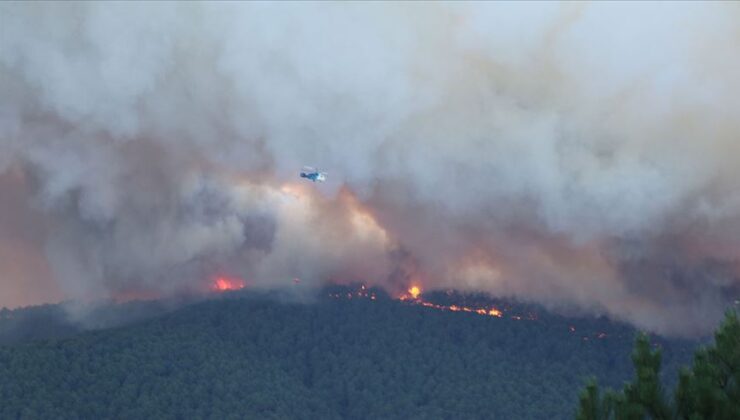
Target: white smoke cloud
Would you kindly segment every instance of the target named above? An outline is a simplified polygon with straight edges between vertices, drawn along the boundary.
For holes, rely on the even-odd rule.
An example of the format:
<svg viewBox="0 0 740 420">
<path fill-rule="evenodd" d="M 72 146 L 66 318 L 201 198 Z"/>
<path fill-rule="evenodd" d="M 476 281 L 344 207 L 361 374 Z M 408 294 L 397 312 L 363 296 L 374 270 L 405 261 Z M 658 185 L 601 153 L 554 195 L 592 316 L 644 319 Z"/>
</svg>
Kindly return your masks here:
<svg viewBox="0 0 740 420">
<path fill-rule="evenodd" d="M 429 287 L 472 289 L 601 312 L 662 332 L 687 334 L 707 331 L 737 294 L 740 195 L 736 179 L 740 54 L 737 50 L 740 9 L 735 4 L 501 3 L 186 3 L 176 4 L 40 3 L 0 5 L 0 174 L 17 205 L 0 208 L 0 249 L 21 249 L 28 260 L 41 261 L 49 270 L 12 270 L 4 290 L 37 290 L 36 298 L 105 296 L 145 289 L 165 293 L 198 288 L 216 271 L 230 271 L 261 287 L 279 286 L 298 276 L 310 283 L 356 279 L 397 288 L 414 277 Z M 320 187 L 296 185 L 296 170 L 307 163 L 329 170 L 330 182 Z M 32 239 L 7 234 L 8 227 L 31 217 L 39 227 Z M 6 293 L 0 303 L 13 306 L 34 300 Z M 0 253 L 0 265 L 12 264 L 10 253 Z"/>
</svg>

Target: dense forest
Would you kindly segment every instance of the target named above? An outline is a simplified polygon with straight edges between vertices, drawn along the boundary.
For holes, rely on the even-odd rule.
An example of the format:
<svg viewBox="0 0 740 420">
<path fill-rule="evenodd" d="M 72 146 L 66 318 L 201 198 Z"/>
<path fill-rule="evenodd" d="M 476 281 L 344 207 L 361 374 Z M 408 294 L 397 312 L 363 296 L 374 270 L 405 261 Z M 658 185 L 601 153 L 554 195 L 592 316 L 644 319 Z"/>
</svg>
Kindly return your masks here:
<svg viewBox="0 0 740 420">
<path fill-rule="evenodd" d="M 48 304 L 11 310 L 4 308 L 0 309 L 0 345 L 11 344 L 43 339 L 57 339 L 74 336 L 85 331 L 111 328 L 134 323 L 141 320 L 152 318 L 193 302 L 193 298 L 178 298 L 178 299 L 143 301 L 132 301 L 123 303 L 107 302 L 95 302 L 85 305 L 68 302 L 57 304 Z"/>
<path fill-rule="evenodd" d="M 42 320 L 59 316 L 56 306 L 1 312 L 0 321 L 0 377 L 0 418 L 161 418 L 452 419 L 573 418 L 579 405 L 579 392 L 591 376 L 604 386 L 619 387 L 634 375 L 630 356 L 636 333 L 632 328 L 601 318 L 570 318 L 552 314 L 534 306 L 500 301 L 493 302 L 505 309 L 501 317 L 437 309 L 389 298 L 380 291 L 358 297 L 350 289 L 333 288 L 311 303 L 293 303 L 262 294 L 245 292 L 227 294 L 215 299 L 185 303 L 176 308 L 155 303 L 138 303 L 101 314 L 137 309 L 139 316 L 127 325 L 84 331 L 62 320 L 50 325 Z M 652 348 L 661 348 L 663 367 L 660 379 L 668 386 L 675 386 L 679 366 L 689 364 L 697 342 L 652 338 Z M 437 294 L 427 298 L 437 303 L 486 304 L 484 297 Z M 18 334 L 41 324 L 56 327 Z"/>
</svg>

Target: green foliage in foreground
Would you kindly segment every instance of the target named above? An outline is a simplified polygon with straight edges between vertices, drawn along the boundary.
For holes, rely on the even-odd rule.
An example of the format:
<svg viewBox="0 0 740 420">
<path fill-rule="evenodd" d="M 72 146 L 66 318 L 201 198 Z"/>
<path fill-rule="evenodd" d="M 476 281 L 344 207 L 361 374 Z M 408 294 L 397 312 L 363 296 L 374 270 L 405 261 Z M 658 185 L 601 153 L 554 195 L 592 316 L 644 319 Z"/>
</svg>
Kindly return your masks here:
<svg viewBox="0 0 740 420">
<path fill-rule="evenodd" d="M 632 358 L 635 367 L 636 377 L 630 382 L 626 384 L 621 392 L 608 390 L 602 397 L 595 380 L 591 380 L 581 393 L 580 404 L 576 417 L 579 420 L 620 419 L 675 419 L 696 420 L 700 419 L 735 420 L 740 419 L 740 323 L 736 312 L 730 310 L 715 334 L 714 344 L 696 351 L 691 369 L 682 368 L 672 402 L 668 402 L 658 377 L 660 369 L 661 355 L 660 350 L 651 350 L 647 336 L 641 335 L 637 338 Z"/>
<path fill-rule="evenodd" d="M 542 312 L 537 321 L 519 320 L 440 311 L 385 299 L 320 300 L 310 304 L 281 303 L 275 300 L 237 295 L 238 299 L 213 300 L 195 304 L 125 327 L 82 333 L 74 336 L 0 346 L 0 418 L 107 419 L 148 418 L 363 419 L 562 419 L 572 417 L 580 386 L 588 376 L 597 373 L 600 383 L 616 386 L 632 375 L 629 353 L 634 337 L 634 329 L 604 320 L 563 318 Z M 664 342 L 664 358 L 673 377 L 679 364 L 688 362 L 693 346 Z M 5 317 L 16 323 L 22 314 L 14 312 Z M 40 322 L 24 322 L 27 330 Z M 608 334 L 604 339 L 595 338 L 602 331 Z"/>
</svg>

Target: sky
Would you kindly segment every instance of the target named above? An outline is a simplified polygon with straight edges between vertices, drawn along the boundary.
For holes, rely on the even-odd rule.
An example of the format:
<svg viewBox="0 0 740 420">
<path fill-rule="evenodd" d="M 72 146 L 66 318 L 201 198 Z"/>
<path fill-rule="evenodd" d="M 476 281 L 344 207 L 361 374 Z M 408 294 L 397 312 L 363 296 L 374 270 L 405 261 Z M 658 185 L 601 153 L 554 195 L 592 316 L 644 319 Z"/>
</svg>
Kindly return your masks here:
<svg viewBox="0 0 740 420">
<path fill-rule="evenodd" d="M 397 293 L 414 283 L 428 289 L 478 291 L 540 303 L 552 309 L 609 316 L 658 333 L 687 336 L 708 333 L 740 295 L 740 190 L 737 157 L 740 150 L 740 5 L 735 3 L 555 2 L 393 3 L 389 2 L 161 3 L 7 3 L 0 4 L 0 306 L 15 307 L 63 300 L 158 296 L 205 290 L 216 275 L 236 276 L 255 288 L 288 288 L 296 277 L 308 289 L 334 282 L 365 282 Z M 328 182 L 316 185 L 297 176 L 303 164 L 327 170 Z"/>
</svg>

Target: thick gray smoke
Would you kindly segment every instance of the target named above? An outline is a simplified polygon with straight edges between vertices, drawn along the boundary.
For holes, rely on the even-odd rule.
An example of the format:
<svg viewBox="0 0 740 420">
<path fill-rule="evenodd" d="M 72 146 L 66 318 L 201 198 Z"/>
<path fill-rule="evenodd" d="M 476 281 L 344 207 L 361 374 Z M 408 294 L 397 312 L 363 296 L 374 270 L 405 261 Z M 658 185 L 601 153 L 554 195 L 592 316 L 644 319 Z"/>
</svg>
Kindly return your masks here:
<svg viewBox="0 0 740 420">
<path fill-rule="evenodd" d="M 154 3 L 31 3 L 0 4 L 0 305 L 12 306 L 58 299 L 176 293 L 203 289 L 215 274 L 240 276 L 252 287 L 283 287 L 299 277 L 309 286 L 331 281 L 362 280 L 397 290 L 417 281 L 427 288 L 479 290 L 606 314 L 663 333 L 705 333 L 740 293 L 740 187 L 737 161 L 740 150 L 740 6 L 732 3 L 460 3 Z M 297 171 L 306 163 L 329 171 L 330 182 L 319 187 L 299 181 Z"/>
</svg>

